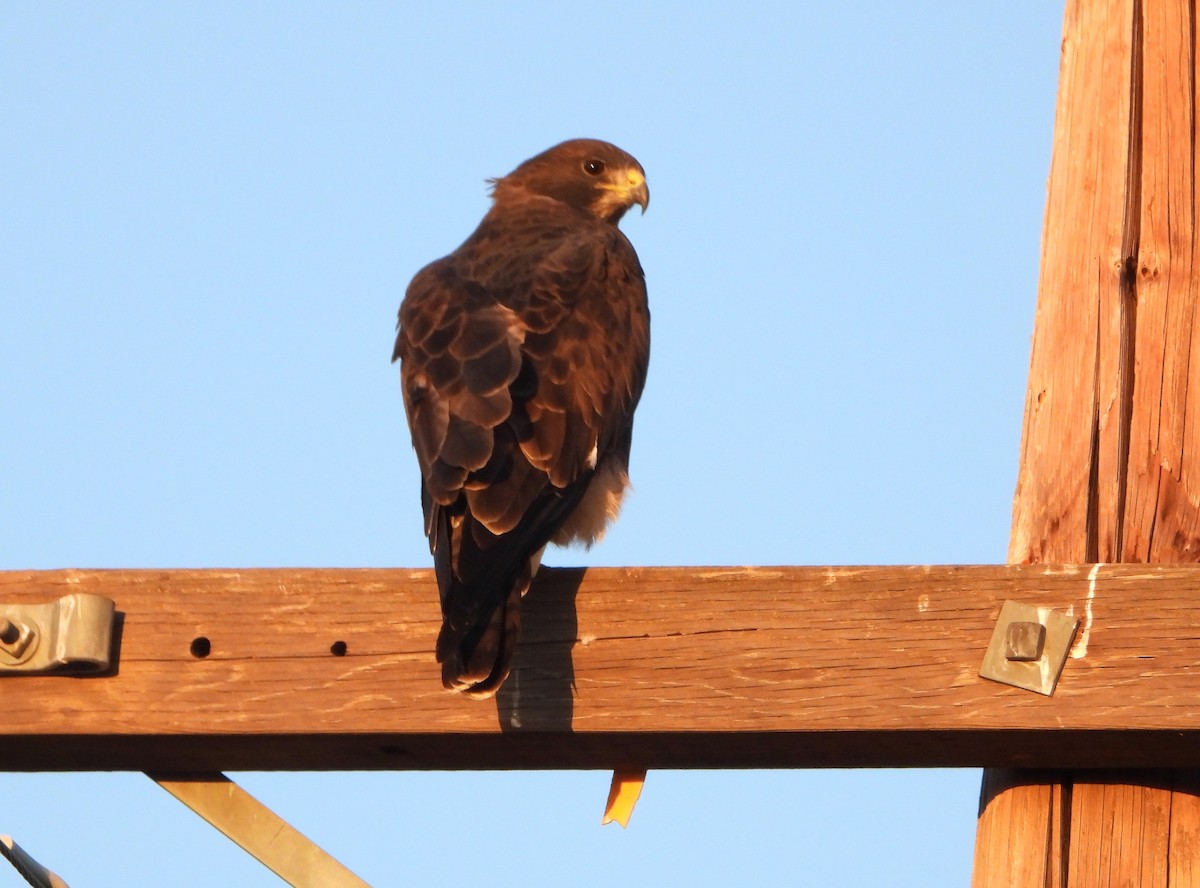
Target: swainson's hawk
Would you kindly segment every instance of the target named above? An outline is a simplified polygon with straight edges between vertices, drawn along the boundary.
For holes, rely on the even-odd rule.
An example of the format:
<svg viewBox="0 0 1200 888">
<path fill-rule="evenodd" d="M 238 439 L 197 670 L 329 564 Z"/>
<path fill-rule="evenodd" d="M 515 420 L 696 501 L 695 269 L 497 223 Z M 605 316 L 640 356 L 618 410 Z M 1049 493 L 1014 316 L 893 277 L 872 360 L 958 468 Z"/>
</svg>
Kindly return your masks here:
<svg viewBox="0 0 1200 888">
<path fill-rule="evenodd" d="M 558 144 L 493 182 L 493 205 L 473 234 L 454 252 L 417 272 L 402 302 L 393 360 L 400 359 L 404 405 L 422 475 L 422 505 L 440 593 L 443 623 L 436 647 L 446 688 L 490 697 L 506 678 L 520 628 L 520 604 L 547 544 L 594 543 L 617 513 L 626 487 L 634 410 L 642 393 L 649 357 L 649 316 L 644 278 L 636 252 L 616 224 L 634 203 L 646 209 L 650 197 L 642 168 L 631 155 L 604 141 L 581 139 Z"/>
</svg>

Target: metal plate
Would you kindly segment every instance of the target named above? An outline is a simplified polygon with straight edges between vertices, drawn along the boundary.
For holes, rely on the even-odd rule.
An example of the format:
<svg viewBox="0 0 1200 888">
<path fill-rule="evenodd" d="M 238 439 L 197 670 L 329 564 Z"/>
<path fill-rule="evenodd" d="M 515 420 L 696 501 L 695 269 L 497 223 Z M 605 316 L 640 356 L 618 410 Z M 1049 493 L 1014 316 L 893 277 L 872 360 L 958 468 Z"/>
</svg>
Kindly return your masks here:
<svg viewBox="0 0 1200 888">
<path fill-rule="evenodd" d="M 50 602 L 35 604 L 0 604 L 0 676 L 31 674 L 51 672 L 74 675 L 102 674 L 109 669 L 112 655 L 115 607 L 111 598 L 89 593 L 72 593 Z"/>
<path fill-rule="evenodd" d="M 1045 695 L 1052 695 L 1062 671 L 1079 623 L 1076 618 L 1048 609 L 1006 600 L 1001 611 L 979 673 L 981 677 Z M 1005 655 L 1010 643 L 1009 627 L 1020 623 L 1035 623 L 1045 627 L 1045 635 L 1040 656 L 1035 659 L 1011 659 Z"/>
</svg>

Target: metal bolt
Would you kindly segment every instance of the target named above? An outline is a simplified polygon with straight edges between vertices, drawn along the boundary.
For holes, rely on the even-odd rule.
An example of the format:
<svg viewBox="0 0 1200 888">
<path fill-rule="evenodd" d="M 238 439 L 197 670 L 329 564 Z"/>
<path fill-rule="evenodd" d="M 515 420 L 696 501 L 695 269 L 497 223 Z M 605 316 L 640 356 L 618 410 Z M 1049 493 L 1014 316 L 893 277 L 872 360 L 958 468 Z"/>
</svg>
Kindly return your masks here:
<svg viewBox="0 0 1200 888">
<path fill-rule="evenodd" d="M 1039 623 L 1022 621 L 1009 624 L 1006 630 L 1005 639 L 1005 656 L 1007 660 L 1021 662 L 1038 660 L 1042 655 L 1046 634 L 1045 627 Z"/>
<path fill-rule="evenodd" d="M 0 617 L 0 650 L 9 658 L 23 659 L 26 652 L 30 650 L 35 640 L 35 629 L 9 618 Z"/>
</svg>

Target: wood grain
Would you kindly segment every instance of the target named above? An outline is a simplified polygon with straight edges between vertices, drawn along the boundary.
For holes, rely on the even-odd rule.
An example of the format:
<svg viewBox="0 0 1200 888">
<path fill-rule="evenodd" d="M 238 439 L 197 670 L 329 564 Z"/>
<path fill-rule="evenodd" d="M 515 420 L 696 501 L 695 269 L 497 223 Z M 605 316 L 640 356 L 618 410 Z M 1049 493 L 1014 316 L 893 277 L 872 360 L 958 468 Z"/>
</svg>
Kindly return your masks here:
<svg viewBox="0 0 1200 888">
<path fill-rule="evenodd" d="M 1119 374 L 1129 363 L 1121 356 L 1129 344 L 1122 334 L 1122 282 L 1128 268 L 1127 205 L 1131 175 L 1130 134 L 1133 121 L 1133 28 L 1135 0 L 1067 0 L 1054 140 L 1045 215 L 1039 287 L 1009 558 L 1014 563 L 1120 561 L 1115 546 L 1119 494 L 1124 480 L 1124 464 L 1120 458 L 1124 402 Z"/>
<path fill-rule="evenodd" d="M 436 589 L 429 571 L 372 569 L 49 571 L 0 573 L 0 602 L 45 601 L 74 590 L 114 598 L 120 619 L 120 658 L 115 675 L 96 678 L 29 676 L 0 678 L 0 767 L 11 769 L 122 769 L 153 770 L 580 767 L 711 767 L 1200 764 L 1199 567 L 1012 566 L 546 569 L 527 599 L 527 627 L 514 674 L 495 701 L 474 701 L 442 691 L 432 653 L 438 622 Z M 1052 699 L 984 680 L 977 673 L 1001 604 L 1007 598 L 1076 612 L 1086 622 Z M 194 639 L 210 642 L 208 657 L 192 655 Z"/>
<path fill-rule="evenodd" d="M 1195 562 L 1200 559 L 1200 414 L 1195 403 L 1200 364 L 1196 205 L 1197 10 L 1190 0 L 1069 0 L 1066 8 L 1054 143 L 1043 236 L 1043 253 L 1018 485 L 1009 557 L 1021 564 L 1050 561 Z M 1074 772 L 1056 775 L 1022 772 L 987 775 L 977 837 L 974 886 L 1200 886 L 1200 869 L 1181 848 L 1194 848 L 1200 828 L 1195 771 L 1107 771 L 1102 775 Z M 1048 793 L 1064 800 L 1042 831 Z M 1038 829 L 1013 828 L 1027 819 L 1039 823 Z"/>
</svg>

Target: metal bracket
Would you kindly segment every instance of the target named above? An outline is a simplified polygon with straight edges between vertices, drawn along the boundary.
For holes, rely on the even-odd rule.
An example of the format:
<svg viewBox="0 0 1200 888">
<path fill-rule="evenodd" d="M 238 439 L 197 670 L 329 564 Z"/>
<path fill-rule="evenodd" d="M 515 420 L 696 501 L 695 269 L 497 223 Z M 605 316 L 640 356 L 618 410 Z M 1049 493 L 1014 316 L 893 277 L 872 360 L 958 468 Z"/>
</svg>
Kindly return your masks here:
<svg viewBox="0 0 1200 888">
<path fill-rule="evenodd" d="M 150 773 L 146 774 L 164 789 L 244 849 L 294 888 L 370 888 L 369 885 L 237 784 L 220 772 L 185 775 Z"/>
<path fill-rule="evenodd" d="M 103 596 L 84 593 L 74 593 L 50 602 L 35 604 L 0 604 L 0 676 L 50 672 L 75 675 L 106 672 L 111 660 L 115 606 L 112 600 Z"/>
<path fill-rule="evenodd" d="M 1006 600 L 1001 611 L 979 673 L 981 677 L 1050 696 L 1054 692 L 1080 620 L 1048 609 Z"/>
<path fill-rule="evenodd" d="M 18 873 L 34 888 L 68 888 L 67 884 L 57 875 L 43 867 L 18 845 L 8 835 L 0 835 L 0 856 L 10 861 Z"/>
</svg>

